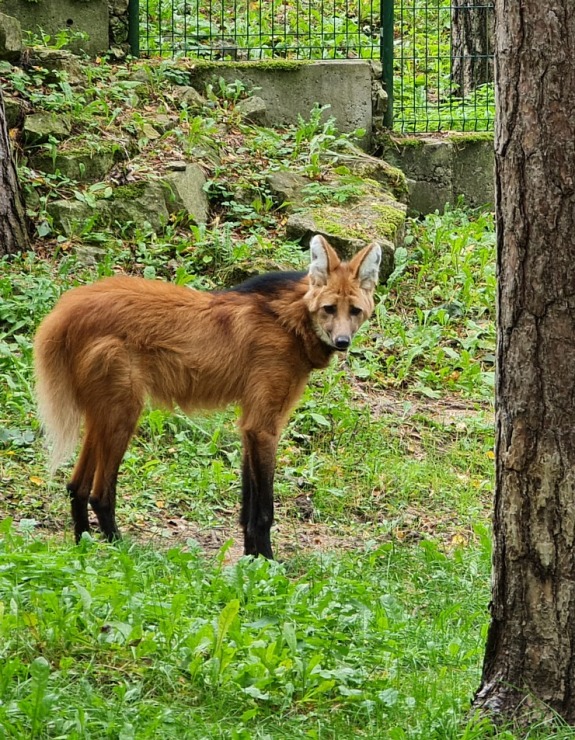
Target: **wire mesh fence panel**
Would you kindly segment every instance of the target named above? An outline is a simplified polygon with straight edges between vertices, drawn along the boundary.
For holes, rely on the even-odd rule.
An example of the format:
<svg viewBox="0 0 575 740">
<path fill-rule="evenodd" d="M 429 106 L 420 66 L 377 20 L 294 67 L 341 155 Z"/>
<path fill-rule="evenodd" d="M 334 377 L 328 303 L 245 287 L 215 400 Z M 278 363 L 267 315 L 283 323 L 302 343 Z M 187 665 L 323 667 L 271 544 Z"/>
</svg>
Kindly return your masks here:
<svg viewBox="0 0 575 740">
<path fill-rule="evenodd" d="M 210 60 L 323 59 L 380 59 L 384 51 L 384 80 L 390 81 L 393 73 L 394 129 L 401 132 L 492 131 L 494 122 L 493 59 L 493 34 L 494 0 L 396 0 L 390 13 L 390 0 L 208 0 L 142 0 L 140 4 L 140 53 L 147 56 L 174 57 L 183 56 Z M 389 33 L 393 13 L 393 44 Z M 385 36 L 394 55 L 386 50 Z M 382 29 L 382 18 L 388 27 Z"/>
<path fill-rule="evenodd" d="M 493 0 L 401 0 L 395 5 L 394 98 L 394 128 L 403 132 L 492 131 L 494 122 L 493 53 Z"/>
<path fill-rule="evenodd" d="M 152 56 L 187 56 L 213 60 L 312 59 L 379 58 L 379 0 L 356 2 L 349 0 L 234 0 L 146 0 L 140 3 L 140 52 Z"/>
</svg>

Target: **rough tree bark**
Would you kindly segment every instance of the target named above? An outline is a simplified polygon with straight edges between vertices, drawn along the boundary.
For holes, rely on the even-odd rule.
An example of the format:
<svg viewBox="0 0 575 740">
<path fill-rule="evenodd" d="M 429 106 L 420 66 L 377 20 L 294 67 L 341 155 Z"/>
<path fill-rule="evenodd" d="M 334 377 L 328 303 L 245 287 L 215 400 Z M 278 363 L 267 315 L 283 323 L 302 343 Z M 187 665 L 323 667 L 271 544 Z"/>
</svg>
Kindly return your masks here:
<svg viewBox="0 0 575 740">
<path fill-rule="evenodd" d="M 481 683 L 474 705 L 500 718 L 523 714 L 528 707 L 551 708 L 571 724 L 575 724 L 575 115 L 575 4 L 570 0 L 521 0 L 496 0 L 496 185 L 498 241 L 498 332 L 496 402 L 496 489 L 495 493 L 492 610 Z"/>
<path fill-rule="evenodd" d="M 18 183 L 16 169 L 12 155 L 7 128 L 4 103 L 1 86 L 0 87 L 0 257 L 22 251 L 29 247 L 29 240 L 25 210 Z"/>
<path fill-rule="evenodd" d="M 482 84 L 493 81 L 493 63 L 492 56 L 494 44 L 494 15 L 493 10 L 494 0 L 452 0 L 451 36 L 452 48 L 452 68 L 451 77 L 455 94 L 464 96 L 470 93 Z"/>
</svg>

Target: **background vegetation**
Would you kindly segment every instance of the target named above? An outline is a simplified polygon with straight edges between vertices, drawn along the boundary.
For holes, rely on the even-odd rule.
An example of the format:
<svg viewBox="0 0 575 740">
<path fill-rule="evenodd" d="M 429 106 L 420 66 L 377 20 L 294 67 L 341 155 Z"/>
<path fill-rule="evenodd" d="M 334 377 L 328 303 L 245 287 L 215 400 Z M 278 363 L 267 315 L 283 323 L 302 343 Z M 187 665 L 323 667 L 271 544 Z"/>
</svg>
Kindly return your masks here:
<svg viewBox="0 0 575 740">
<path fill-rule="evenodd" d="M 141 3 L 141 43 L 143 53 L 177 58 L 185 56 L 212 59 L 343 59 L 350 58 L 381 59 L 381 3 L 370 0 L 325 2 L 321 0 L 280 2 L 234 2 L 233 7 L 221 2 L 147 0 Z M 493 83 L 486 83 L 458 94 L 453 78 L 452 0 L 397 0 L 394 4 L 394 94 L 395 128 L 400 132 L 473 131 L 492 131 L 495 117 Z M 469 14 L 482 5 L 478 2 L 468 8 Z"/>
</svg>

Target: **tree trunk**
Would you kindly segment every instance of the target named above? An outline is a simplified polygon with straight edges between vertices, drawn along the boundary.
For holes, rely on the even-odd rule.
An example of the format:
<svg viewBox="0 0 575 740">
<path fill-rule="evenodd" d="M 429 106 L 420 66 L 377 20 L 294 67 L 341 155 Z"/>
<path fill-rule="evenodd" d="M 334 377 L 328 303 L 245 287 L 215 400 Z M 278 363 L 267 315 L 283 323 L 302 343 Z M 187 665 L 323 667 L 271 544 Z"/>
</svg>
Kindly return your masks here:
<svg viewBox="0 0 575 740">
<path fill-rule="evenodd" d="M 12 155 L 7 128 L 4 103 L 1 86 L 0 89 L 0 257 L 29 249 L 29 240 L 25 210 L 18 183 L 16 169 Z"/>
<path fill-rule="evenodd" d="M 494 14 L 493 10 L 494 0 L 453 0 L 451 26 L 452 56 L 452 68 L 451 77 L 455 94 L 463 97 L 471 93 L 481 84 L 493 81 Z"/>
<path fill-rule="evenodd" d="M 496 403 L 496 489 L 495 493 L 492 610 L 481 683 L 474 706 L 505 719 L 534 707 L 556 710 L 570 725 L 575 723 L 575 120 L 575 4 L 570 0 L 524 0 L 520 3 L 496 0 L 496 191 L 498 240 L 498 333 Z"/>
</svg>

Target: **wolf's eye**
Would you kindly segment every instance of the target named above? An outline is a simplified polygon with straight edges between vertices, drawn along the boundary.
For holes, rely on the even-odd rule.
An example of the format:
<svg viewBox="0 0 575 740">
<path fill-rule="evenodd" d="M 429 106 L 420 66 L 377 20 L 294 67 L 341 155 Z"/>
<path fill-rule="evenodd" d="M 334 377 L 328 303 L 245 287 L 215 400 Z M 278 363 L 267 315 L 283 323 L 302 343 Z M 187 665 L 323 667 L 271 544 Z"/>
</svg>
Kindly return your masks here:
<svg viewBox="0 0 575 740">
<path fill-rule="evenodd" d="M 362 309 L 358 307 L 354 306 L 353 305 L 350 309 L 350 315 L 353 316 L 357 316 L 361 314 L 362 313 Z"/>
<path fill-rule="evenodd" d="M 336 314 L 338 308 L 334 305 L 325 305 L 322 307 L 326 314 L 332 315 Z"/>
</svg>

